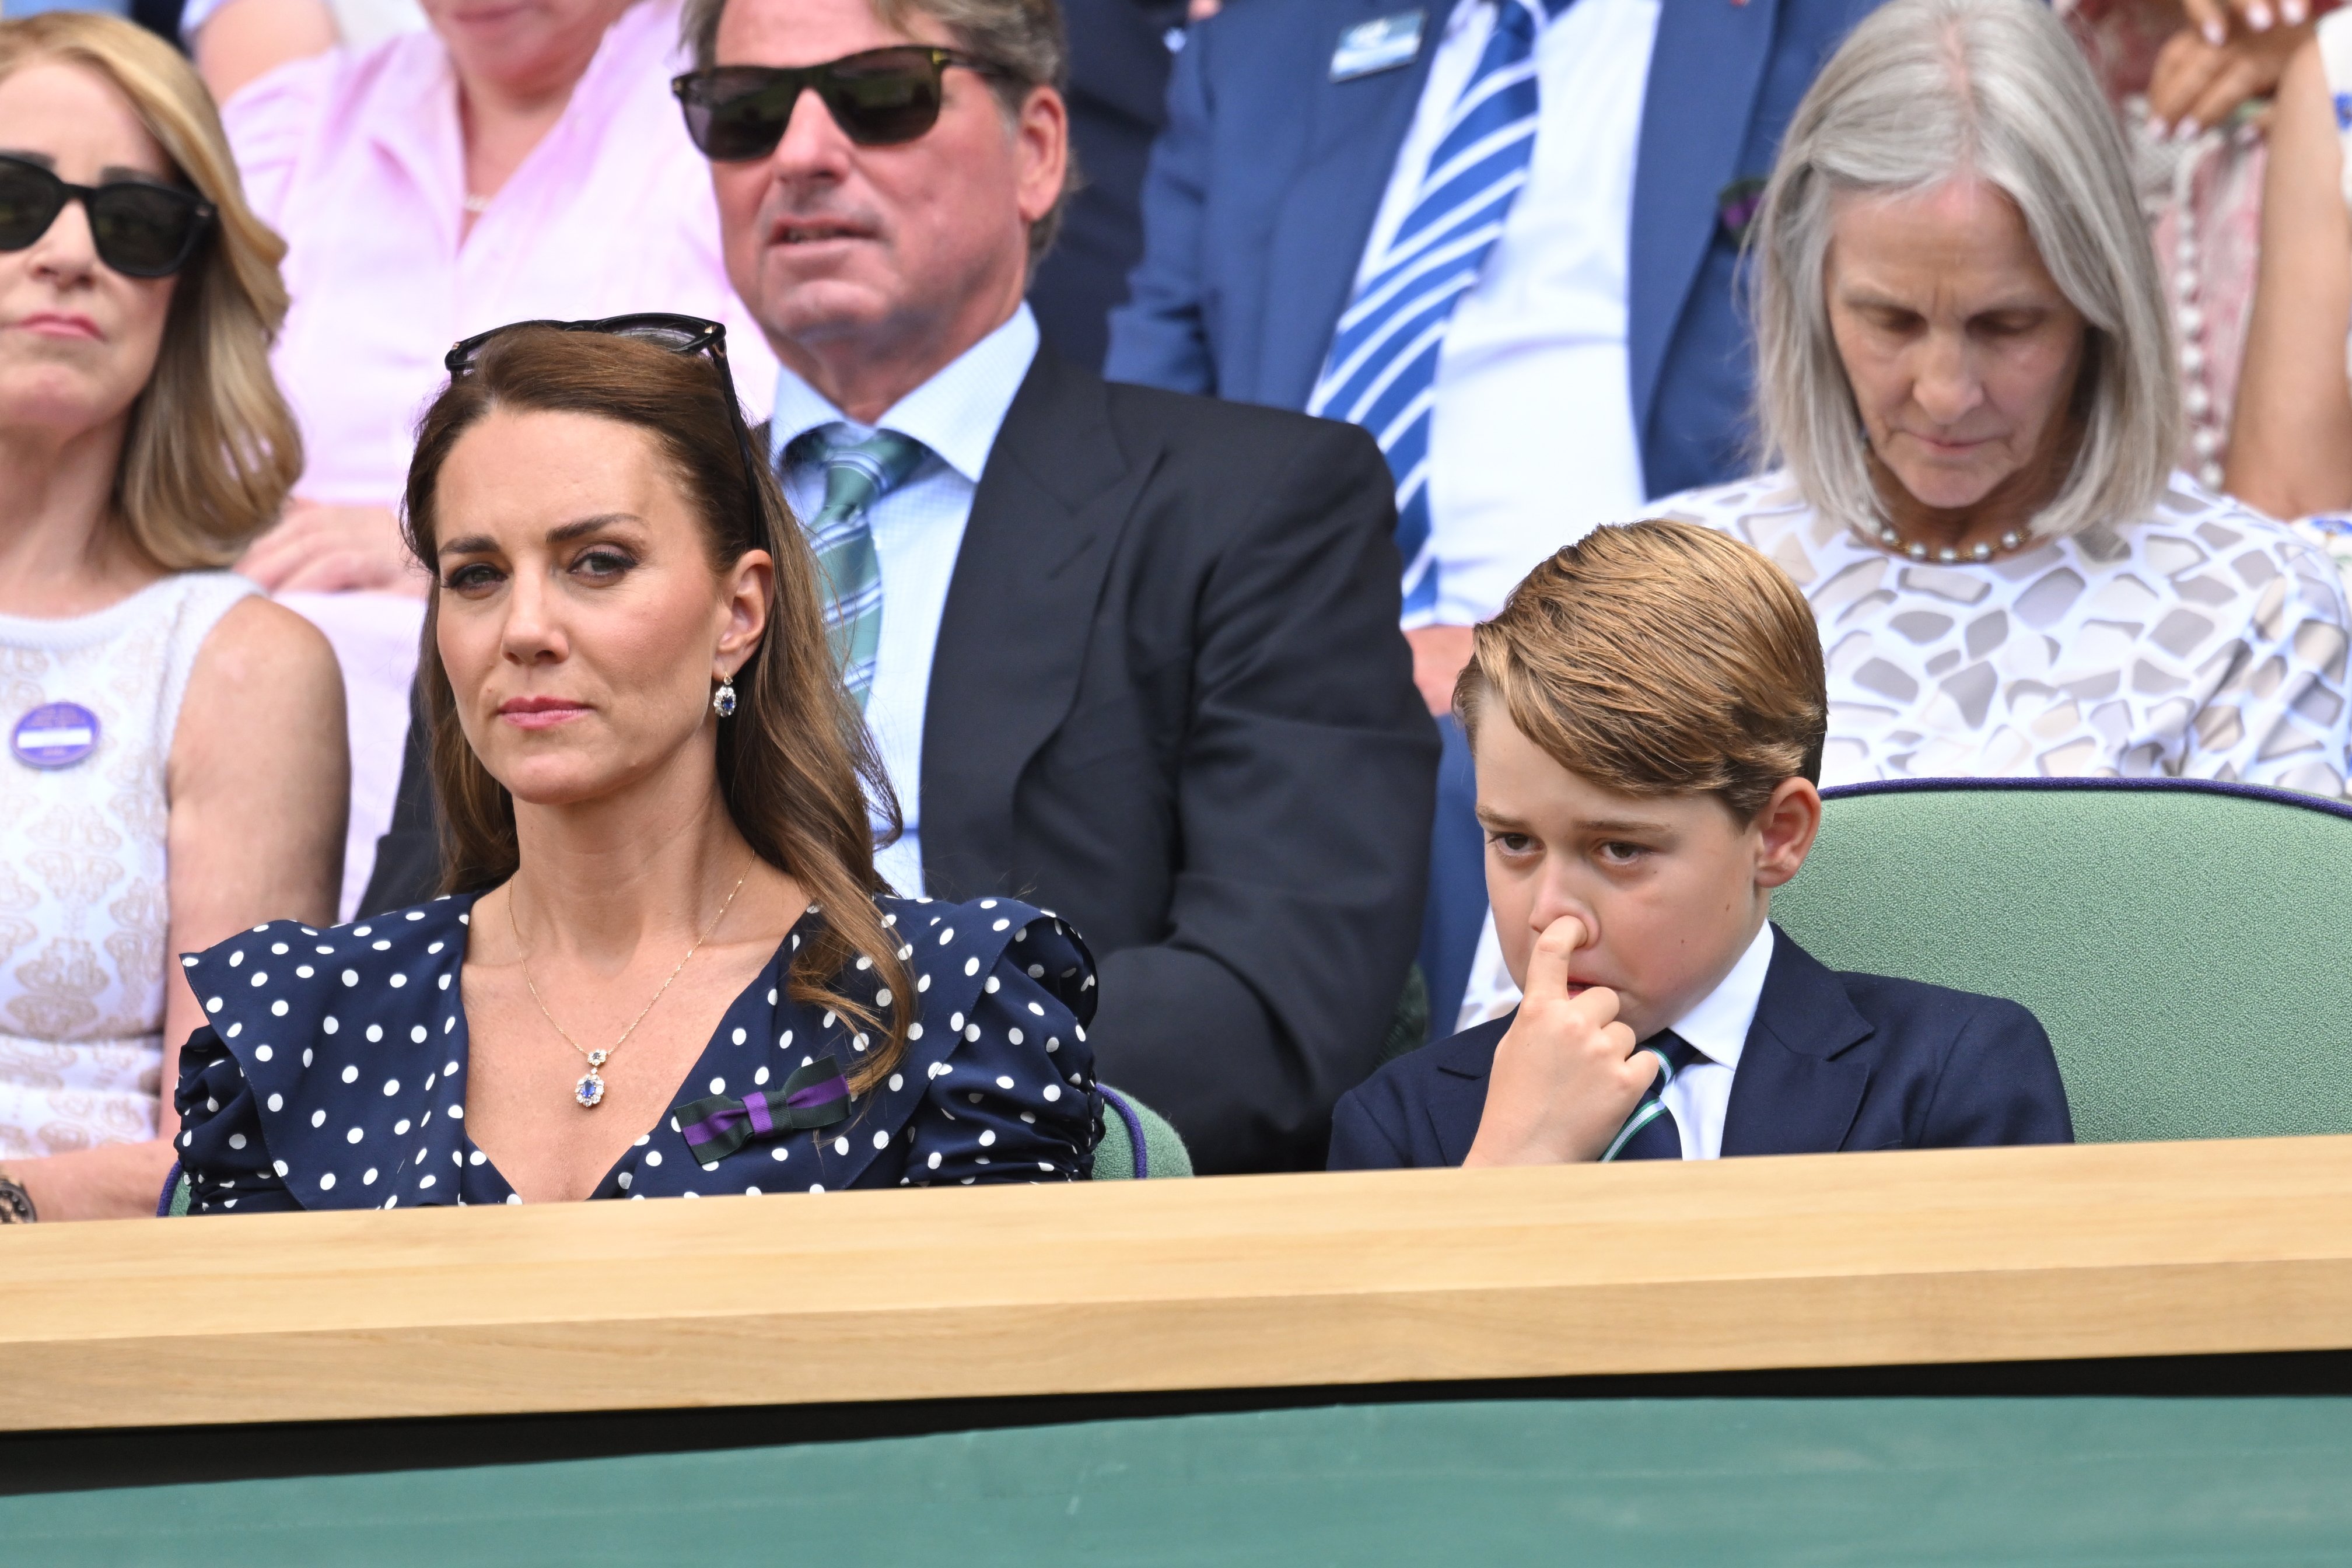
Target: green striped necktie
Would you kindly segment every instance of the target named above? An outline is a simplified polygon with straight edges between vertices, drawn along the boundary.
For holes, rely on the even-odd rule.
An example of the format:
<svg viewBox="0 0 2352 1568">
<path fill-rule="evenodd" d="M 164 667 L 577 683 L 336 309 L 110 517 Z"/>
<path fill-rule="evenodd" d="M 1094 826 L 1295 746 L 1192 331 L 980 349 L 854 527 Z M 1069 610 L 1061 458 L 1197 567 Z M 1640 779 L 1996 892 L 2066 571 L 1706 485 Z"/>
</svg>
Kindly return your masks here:
<svg viewBox="0 0 2352 1568">
<path fill-rule="evenodd" d="M 788 448 L 788 462 L 823 462 L 825 486 L 822 505 L 803 526 L 820 569 L 827 628 L 842 679 L 862 707 L 866 703 L 874 679 L 883 607 L 881 572 L 870 524 L 871 508 L 908 479 L 928 453 L 921 442 L 885 429 L 860 441 L 835 444 L 822 429 L 801 436 Z"/>
</svg>

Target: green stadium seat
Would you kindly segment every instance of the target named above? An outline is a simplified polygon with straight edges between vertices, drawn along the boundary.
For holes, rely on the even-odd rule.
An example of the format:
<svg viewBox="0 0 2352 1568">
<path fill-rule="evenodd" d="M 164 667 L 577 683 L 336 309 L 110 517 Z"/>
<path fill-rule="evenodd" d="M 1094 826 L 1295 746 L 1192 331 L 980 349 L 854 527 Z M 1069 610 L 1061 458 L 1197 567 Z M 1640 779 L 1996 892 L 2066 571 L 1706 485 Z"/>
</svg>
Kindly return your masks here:
<svg viewBox="0 0 2352 1568">
<path fill-rule="evenodd" d="M 1187 1148 L 1172 1124 L 1131 1096 L 1103 1084 L 1098 1086 L 1104 1101 L 1103 1135 L 1095 1151 L 1094 1180 L 1153 1179 L 1192 1176 L 1193 1173 Z"/>
<path fill-rule="evenodd" d="M 2081 1142 L 2116 1142 L 2352 1132 L 2352 807 L 2277 790 L 2179 780 L 1893 780 L 1827 790 L 1820 841 L 1796 880 L 1774 895 L 1772 914 L 1790 934 L 1832 968 L 1885 973 L 2012 998 L 2034 1010 L 2052 1037 Z"/>
</svg>

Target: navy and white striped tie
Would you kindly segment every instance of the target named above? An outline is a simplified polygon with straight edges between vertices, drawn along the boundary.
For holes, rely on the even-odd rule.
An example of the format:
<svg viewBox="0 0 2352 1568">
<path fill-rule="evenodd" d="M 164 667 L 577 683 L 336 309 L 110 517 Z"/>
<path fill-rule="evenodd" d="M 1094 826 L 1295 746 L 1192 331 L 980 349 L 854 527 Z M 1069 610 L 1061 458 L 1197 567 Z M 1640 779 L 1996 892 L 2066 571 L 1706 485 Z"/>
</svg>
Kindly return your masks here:
<svg viewBox="0 0 2352 1568">
<path fill-rule="evenodd" d="M 1406 218 L 1370 267 L 1338 325 L 1307 411 L 1359 424 L 1375 435 L 1397 482 L 1397 543 L 1403 561 L 1407 616 L 1434 608 L 1439 584 L 1432 553 L 1428 484 L 1431 428 L 1440 347 L 1455 302 L 1473 287 L 1530 168 L 1538 122 L 1537 41 L 1543 28 L 1573 0 L 1501 0 L 1495 26 L 1476 68 L 1450 113 Z"/>
</svg>

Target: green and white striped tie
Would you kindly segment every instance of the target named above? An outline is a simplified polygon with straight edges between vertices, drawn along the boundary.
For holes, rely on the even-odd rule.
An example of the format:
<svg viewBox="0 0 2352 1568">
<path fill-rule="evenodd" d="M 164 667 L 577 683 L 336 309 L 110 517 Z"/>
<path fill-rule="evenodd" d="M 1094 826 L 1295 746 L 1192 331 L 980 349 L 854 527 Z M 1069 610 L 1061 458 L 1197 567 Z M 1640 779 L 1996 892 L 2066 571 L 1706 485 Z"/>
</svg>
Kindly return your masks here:
<svg viewBox="0 0 2352 1568">
<path fill-rule="evenodd" d="M 880 567 L 869 521 L 870 508 L 908 479 L 928 453 L 920 441 L 884 429 L 859 442 L 835 444 L 820 430 L 807 433 L 791 444 L 788 461 L 824 463 L 825 489 L 822 506 L 803 526 L 821 571 L 826 626 L 843 680 L 863 708 L 874 681 L 883 607 Z"/>
</svg>

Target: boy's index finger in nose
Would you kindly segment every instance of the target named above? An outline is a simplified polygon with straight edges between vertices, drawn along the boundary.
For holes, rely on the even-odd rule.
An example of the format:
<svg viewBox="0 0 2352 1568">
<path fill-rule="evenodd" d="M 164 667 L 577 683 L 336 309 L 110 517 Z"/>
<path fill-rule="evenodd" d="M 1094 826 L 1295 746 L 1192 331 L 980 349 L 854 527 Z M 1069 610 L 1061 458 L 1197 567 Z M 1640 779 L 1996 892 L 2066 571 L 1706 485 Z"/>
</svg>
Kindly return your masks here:
<svg viewBox="0 0 2352 1568">
<path fill-rule="evenodd" d="M 1575 951 L 1587 942 L 1587 928 L 1578 916 L 1565 915 L 1549 924 L 1539 937 L 1529 958 L 1526 994 L 1531 999 L 1557 1000 L 1565 998 L 1570 961 Z"/>
</svg>

